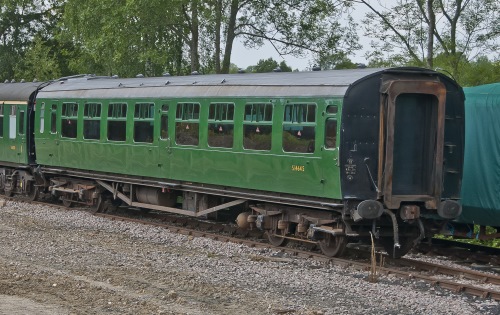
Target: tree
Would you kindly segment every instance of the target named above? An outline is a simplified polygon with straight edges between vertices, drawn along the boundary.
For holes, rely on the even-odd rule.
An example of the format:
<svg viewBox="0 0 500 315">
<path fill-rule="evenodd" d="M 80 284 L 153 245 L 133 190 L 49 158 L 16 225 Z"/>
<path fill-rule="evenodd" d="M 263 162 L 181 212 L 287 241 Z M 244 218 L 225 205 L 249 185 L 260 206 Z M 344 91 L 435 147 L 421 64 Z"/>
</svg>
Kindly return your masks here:
<svg viewBox="0 0 500 315">
<path fill-rule="evenodd" d="M 165 72 L 180 74 L 190 72 L 186 59 L 192 60 L 196 65 L 195 54 L 185 55 L 191 51 L 186 46 L 191 46 L 190 35 L 195 29 L 189 25 L 185 15 L 189 11 L 189 7 L 197 1 L 179 0 L 170 1 L 122 0 L 117 1 L 85 0 L 67 0 L 64 14 L 62 35 L 70 38 L 82 48 L 82 54 L 100 68 L 105 70 L 104 74 L 118 74 L 122 76 L 134 76 L 139 73 L 150 75 L 159 75 Z"/>
<path fill-rule="evenodd" d="M 395 5 L 385 8 L 379 0 L 378 6 L 374 6 L 367 0 L 349 0 L 354 3 L 359 3 L 369 8 L 370 12 L 364 21 L 365 29 L 365 34 L 380 41 L 372 43 L 373 52 L 368 56 L 380 59 L 387 59 L 383 52 L 388 54 L 393 61 L 434 68 L 434 59 L 437 54 L 443 54 L 446 58 L 447 67 L 455 77 L 459 77 L 461 64 L 466 63 L 480 55 L 492 54 L 498 56 L 498 40 L 500 23 L 497 15 L 500 9 L 500 5 L 497 0 L 397 0 Z"/>
<path fill-rule="evenodd" d="M 460 84 L 463 86 L 474 86 L 492 83 L 500 82 L 500 60 L 491 61 L 486 57 L 482 56 L 473 61 L 465 63 L 462 67 L 460 79 Z M 436 62 L 438 63 L 441 56 L 436 56 Z"/>
<path fill-rule="evenodd" d="M 57 59 L 51 51 L 50 47 L 47 47 L 45 42 L 39 37 L 37 37 L 30 48 L 26 53 L 22 61 L 15 66 L 15 70 L 17 78 L 23 78 L 29 80 L 36 79 L 42 81 L 47 81 L 61 77 L 61 74 Z"/>
<path fill-rule="evenodd" d="M 288 66 L 285 61 L 281 61 L 281 63 L 279 63 L 272 58 L 267 58 L 269 59 L 260 59 L 257 64 L 251 68 L 250 72 L 264 73 L 269 72 L 277 71 L 282 72 L 292 72 L 292 68 Z"/>
<path fill-rule="evenodd" d="M 221 72 L 227 73 L 230 63 L 232 47 L 235 39 L 240 36 L 247 47 L 252 48 L 261 46 L 266 42 L 272 45 L 280 55 L 289 55 L 300 56 L 306 52 L 311 52 L 319 62 L 326 57 L 331 58 L 342 58 L 359 48 L 355 29 L 356 25 L 351 19 L 345 25 L 341 25 L 339 21 L 342 16 L 343 1 L 331 0 L 317 0 L 313 1 L 297 0 L 256 0 L 252 1 L 246 0 L 230 0 L 227 5 L 228 11 L 226 18 L 227 22 L 225 30 L 225 49 Z"/>
<path fill-rule="evenodd" d="M 48 39 L 53 32 L 59 19 L 62 4 L 63 0 L 35 0 L 31 1 L 21 0 L 5 0 L 0 2 L 0 57 L 2 61 L 0 65 L 0 79 L 11 79 L 17 76 L 15 72 L 16 66 L 23 60 L 24 56 L 29 50 L 35 38 Z"/>
</svg>

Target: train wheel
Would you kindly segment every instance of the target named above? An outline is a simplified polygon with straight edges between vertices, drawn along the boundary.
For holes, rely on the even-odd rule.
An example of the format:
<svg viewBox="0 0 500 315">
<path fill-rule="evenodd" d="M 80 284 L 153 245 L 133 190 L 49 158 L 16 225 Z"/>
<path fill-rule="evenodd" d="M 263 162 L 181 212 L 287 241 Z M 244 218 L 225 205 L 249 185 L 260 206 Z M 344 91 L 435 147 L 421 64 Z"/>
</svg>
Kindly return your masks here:
<svg viewBox="0 0 500 315">
<path fill-rule="evenodd" d="M 329 257 L 341 256 L 345 250 L 347 243 L 347 238 L 344 236 L 335 236 L 329 233 L 324 235 L 324 239 L 318 242 L 318 244 L 323 254 Z"/>
<path fill-rule="evenodd" d="M 104 212 L 105 208 L 105 198 L 101 195 L 103 194 L 99 194 L 98 198 L 92 212 L 95 213 L 100 213 Z"/>
<path fill-rule="evenodd" d="M 267 234 L 269 243 L 277 247 L 284 246 L 288 243 L 288 239 L 284 237 L 282 237 L 273 233 L 273 231 L 268 231 Z"/>
<path fill-rule="evenodd" d="M 12 197 L 13 195 L 13 190 L 14 189 L 5 187 L 3 192 L 6 197 Z"/>
<path fill-rule="evenodd" d="M 36 185 L 32 182 L 30 185 L 29 189 L 28 196 L 30 200 L 35 201 L 37 200 L 39 196 L 40 190 L 39 186 L 34 186 Z"/>
<path fill-rule="evenodd" d="M 73 202 L 71 201 L 72 197 L 72 194 L 64 194 L 62 197 L 62 203 L 65 207 L 70 208 L 72 206 Z"/>
<path fill-rule="evenodd" d="M 324 233 L 324 238 L 318 242 L 321 252 L 325 255 L 329 257 L 334 257 L 341 256 L 345 250 L 347 245 L 347 237 L 342 235 L 333 235 L 329 233 Z M 339 222 L 336 227 L 338 229 L 343 229 L 343 223 Z"/>
<path fill-rule="evenodd" d="M 413 247 L 414 243 L 414 239 L 410 237 L 400 237 L 399 239 L 400 247 L 398 248 L 394 248 L 394 241 L 393 237 L 385 237 L 380 239 L 380 242 L 384 249 L 388 254 L 390 256 L 398 259 L 400 258 L 409 252 Z"/>
</svg>

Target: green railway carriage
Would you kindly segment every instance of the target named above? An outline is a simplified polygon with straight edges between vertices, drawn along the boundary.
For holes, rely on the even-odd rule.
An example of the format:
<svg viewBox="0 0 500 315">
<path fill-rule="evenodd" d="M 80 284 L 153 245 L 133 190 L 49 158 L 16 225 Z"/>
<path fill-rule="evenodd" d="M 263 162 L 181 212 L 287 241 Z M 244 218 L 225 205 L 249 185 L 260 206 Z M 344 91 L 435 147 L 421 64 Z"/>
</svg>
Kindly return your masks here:
<svg viewBox="0 0 500 315">
<path fill-rule="evenodd" d="M 28 165 L 35 162 L 33 130 L 34 117 L 30 114 L 33 112 L 34 99 L 39 83 L 4 83 L 0 85 L 0 191 L 5 191 L 8 196 L 15 190 L 17 185 L 25 193 L 29 187 L 22 187 L 23 183 L 30 182 L 32 178 L 29 172 L 24 171 Z"/>
<path fill-rule="evenodd" d="M 301 87 L 278 87 L 261 84 L 251 87 L 241 84 L 231 86 L 231 81 L 246 80 L 243 76 L 228 76 L 223 84 L 220 76 L 193 76 L 181 78 L 140 79 L 132 80 L 114 79 L 76 80 L 50 86 L 38 94 L 39 109 L 36 120 L 37 162 L 42 165 L 160 179 L 218 185 L 331 199 L 341 200 L 337 136 L 345 86 L 316 86 L 311 82 Z"/>
<path fill-rule="evenodd" d="M 55 81 L 37 91 L 34 124 L 37 167 L 32 169 L 36 191 L 34 197 L 42 190 L 62 199 L 64 204 L 86 203 L 100 210 L 112 200 L 118 200 L 131 206 L 199 217 L 216 214 L 223 210 L 238 212 L 237 223 L 242 228 L 265 229 L 272 244 L 281 245 L 290 239 L 316 243 L 326 255 L 340 255 L 348 242 L 367 239 L 372 231 L 394 256 L 401 256 L 419 239 L 432 232 L 435 225 L 426 225 L 428 217 L 455 218 L 460 212 L 459 199 L 463 154 L 463 91 L 451 80 L 436 72 L 415 68 L 392 69 L 365 69 L 294 73 L 247 74 L 125 79 L 84 76 Z"/>
</svg>

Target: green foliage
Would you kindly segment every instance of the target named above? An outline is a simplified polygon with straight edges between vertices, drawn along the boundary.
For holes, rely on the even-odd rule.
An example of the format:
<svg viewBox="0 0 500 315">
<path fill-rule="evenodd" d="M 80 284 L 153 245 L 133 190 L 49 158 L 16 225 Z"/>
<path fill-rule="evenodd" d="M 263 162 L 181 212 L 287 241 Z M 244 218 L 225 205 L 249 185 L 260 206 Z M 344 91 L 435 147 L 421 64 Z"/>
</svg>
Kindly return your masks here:
<svg viewBox="0 0 500 315">
<path fill-rule="evenodd" d="M 460 77 L 459 83 L 463 86 L 474 86 L 492 83 L 500 82 L 500 59 L 495 61 L 489 61 L 487 57 L 480 57 L 476 60 L 463 65 L 460 73 Z"/>
<path fill-rule="evenodd" d="M 36 79 L 40 81 L 47 81 L 61 77 L 58 62 L 50 50 L 50 47 L 47 47 L 45 42 L 39 37 L 37 37 L 30 48 L 29 48 L 21 62 L 16 65 L 15 68 L 16 77 L 25 79 L 29 81 Z"/>
<path fill-rule="evenodd" d="M 264 73 L 268 72 L 272 72 L 278 69 L 278 68 L 283 72 L 292 72 L 292 68 L 288 66 L 284 60 L 279 63 L 272 58 L 267 58 L 269 59 L 262 59 L 258 61 L 257 65 L 247 68 L 248 72 Z"/>
<path fill-rule="evenodd" d="M 459 242 L 478 245 L 500 248 L 500 238 L 493 239 L 489 240 L 481 240 L 473 238 L 468 239 L 454 238 L 452 236 L 436 235 L 434 236 L 437 238 L 449 240 L 453 240 Z M 499 231 L 493 227 L 487 226 L 486 229 L 486 235 L 499 233 Z M 477 235 L 479 232 L 479 227 L 478 225 L 474 225 L 474 235 Z"/>
<path fill-rule="evenodd" d="M 38 38 L 45 41 L 51 37 L 56 27 L 60 15 L 60 11 L 63 0 L 35 0 L 31 1 L 19 0 L 5 0 L 0 2 L 0 57 L 2 61 L 0 68 L 0 80 L 18 78 L 25 73 L 18 74 L 15 69 L 22 69 L 23 65 L 18 63 L 24 63 L 24 57 L 34 45 L 34 40 Z"/>
<path fill-rule="evenodd" d="M 299 56 L 308 51 L 313 53 L 317 59 L 330 59 L 347 55 L 358 47 L 354 23 L 339 24 L 343 13 L 342 8 L 336 0 L 305 1 L 261 0 L 254 1 L 232 0 L 174 0 L 170 1 L 154 0 L 36 0 L 32 1 L 18 0 L 8 0 L 0 2 L 0 56 L 3 62 L 0 66 L 1 78 L 12 78 L 17 75 L 35 75 L 29 67 L 36 59 L 49 61 L 53 71 L 40 70 L 38 76 L 47 77 L 59 73 L 64 76 L 79 73 L 93 73 L 103 75 L 116 74 L 127 77 L 142 73 L 147 76 L 156 76 L 166 72 L 177 75 L 190 73 L 193 69 L 205 73 L 221 72 L 220 60 L 224 60 L 222 71 L 237 72 L 236 67 L 231 68 L 230 61 L 232 46 L 235 39 L 239 38 L 250 48 L 269 43 L 281 54 Z M 37 52 L 31 52 L 27 61 L 23 60 L 26 53 L 34 47 Z M 283 72 L 292 70 L 284 63 L 280 63 Z"/>
</svg>

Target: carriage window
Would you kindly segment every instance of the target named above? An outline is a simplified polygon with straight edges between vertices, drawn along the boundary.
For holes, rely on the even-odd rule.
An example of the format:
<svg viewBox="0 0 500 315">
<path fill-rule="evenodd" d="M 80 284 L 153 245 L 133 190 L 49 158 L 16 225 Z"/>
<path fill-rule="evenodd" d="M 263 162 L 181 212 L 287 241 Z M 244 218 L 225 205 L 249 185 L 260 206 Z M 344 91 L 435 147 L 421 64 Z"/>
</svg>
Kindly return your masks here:
<svg viewBox="0 0 500 315">
<path fill-rule="evenodd" d="M 208 145 L 213 147 L 233 148 L 234 115 L 234 104 L 230 103 L 214 103 L 210 105 L 209 109 L 208 130 Z"/>
<path fill-rule="evenodd" d="M 244 133 L 243 146 L 245 149 L 256 150 L 271 150 L 272 119 L 273 113 L 273 104 L 264 104 L 260 103 L 258 104 L 248 104 L 245 106 L 244 127 Z"/>
<path fill-rule="evenodd" d="M 330 105 L 332 106 L 328 106 L 327 109 L 327 114 L 336 114 L 338 111 L 338 107 L 335 105 Z"/>
<path fill-rule="evenodd" d="M 16 139 L 17 127 L 17 106 L 11 105 L 11 109 L 9 119 L 9 138 L 12 139 Z"/>
<path fill-rule="evenodd" d="M 311 153 L 315 152 L 316 104 L 293 104 L 291 105 L 286 105 L 285 107 L 283 123 L 283 150 L 286 152 Z"/>
<path fill-rule="evenodd" d="M 102 105 L 98 103 L 85 103 L 84 108 L 83 135 L 84 139 L 99 140 L 100 138 L 100 131 L 101 113 L 101 109 Z"/>
<path fill-rule="evenodd" d="M 135 103 L 134 120 L 134 142 L 152 143 L 154 134 L 154 103 Z"/>
<path fill-rule="evenodd" d="M 115 103 L 109 104 L 108 113 L 108 140 L 113 141 L 126 141 L 126 127 L 127 107 L 127 103 Z"/>
<path fill-rule="evenodd" d="M 200 105 L 196 103 L 177 103 L 176 120 L 176 143 L 182 145 L 199 145 L 199 119 Z"/>
<path fill-rule="evenodd" d="M 25 121 L 24 123 L 25 115 L 25 111 L 23 110 L 22 109 L 19 113 L 19 129 L 18 131 L 19 135 L 24 135 L 25 133 Z"/>
<path fill-rule="evenodd" d="M 42 103 L 40 107 L 40 133 L 44 133 L 44 127 L 45 116 L 44 118 L 45 112 L 45 103 Z"/>
<path fill-rule="evenodd" d="M 51 108 L 51 122 L 50 120 L 51 126 L 51 133 L 54 134 L 57 132 L 56 124 L 57 110 L 57 105 L 53 104 Z"/>
<path fill-rule="evenodd" d="M 4 105 L 0 105 L 0 138 L 3 138 L 3 135 L 4 131 L 3 133 L 4 123 Z"/>
<path fill-rule="evenodd" d="M 78 109 L 78 103 L 63 103 L 61 118 L 61 133 L 62 137 L 71 138 L 76 138 L 77 136 Z"/>
<path fill-rule="evenodd" d="M 161 119 L 161 127 L 160 136 L 162 140 L 167 139 L 169 138 L 168 131 L 168 113 L 169 107 L 168 105 L 164 105 L 162 106 Z"/>
<path fill-rule="evenodd" d="M 336 148 L 337 144 L 336 145 L 337 125 L 337 120 L 332 118 L 330 118 L 326 120 L 325 133 L 325 148 L 329 149 L 333 148 Z"/>
</svg>

